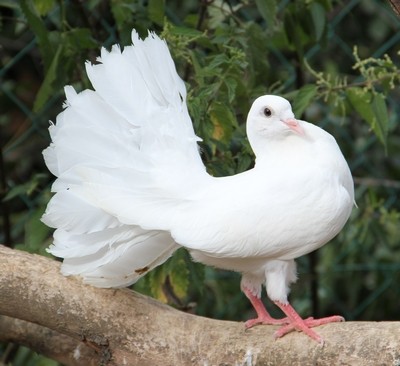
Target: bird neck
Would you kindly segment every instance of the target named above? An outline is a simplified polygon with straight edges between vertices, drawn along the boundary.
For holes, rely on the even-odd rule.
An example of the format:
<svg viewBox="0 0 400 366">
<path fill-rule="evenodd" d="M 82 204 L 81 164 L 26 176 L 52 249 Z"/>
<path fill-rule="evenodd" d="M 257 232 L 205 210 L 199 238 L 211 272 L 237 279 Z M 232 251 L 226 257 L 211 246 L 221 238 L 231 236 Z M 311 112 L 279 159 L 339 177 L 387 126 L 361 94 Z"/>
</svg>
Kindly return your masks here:
<svg viewBox="0 0 400 366">
<path fill-rule="evenodd" d="M 264 165 L 272 166 L 279 165 L 286 165 L 290 166 L 300 164 L 302 160 L 312 152 L 307 146 L 302 138 L 294 134 L 281 139 L 271 140 L 265 141 L 265 139 L 257 141 L 251 141 L 251 145 L 256 157 L 256 165 L 260 167 Z"/>
</svg>

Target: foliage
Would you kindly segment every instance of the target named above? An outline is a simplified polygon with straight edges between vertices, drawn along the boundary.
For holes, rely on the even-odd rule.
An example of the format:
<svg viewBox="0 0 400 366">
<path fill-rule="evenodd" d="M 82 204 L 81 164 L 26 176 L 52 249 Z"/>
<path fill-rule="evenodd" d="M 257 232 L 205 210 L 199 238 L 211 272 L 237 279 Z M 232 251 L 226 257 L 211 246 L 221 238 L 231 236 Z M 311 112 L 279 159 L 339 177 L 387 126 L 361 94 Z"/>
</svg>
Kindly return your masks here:
<svg viewBox="0 0 400 366">
<path fill-rule="evenodd" d="M 312 0 L 291 2 L 274 0 L 214 1 L 115 0 L 65 1 L 43 0 L 22 0 L 18 2 L 0 0 L 1 62 L 4 66 L 0 72 L 0 118 L 3 168 L 1 181 L 3 224 L 1 241 L 19 248 L 46 255 L 45 248 L 51 241 L 51 231 L 38 220 L 50 196 L 49 189 L 52 178 L 42 162 L 41 151 L 48 144 L 47 125 L 61 110 L 64 84 L 73 84 L 79 91 L 90 87 L 84 68 L 85 59 L 95 62 L 101 46 L 109 47 L 114 43 L 129 44 L 131 28 L 135 27 L 142 36 L 151 28 L 167 40 L 179 73 L 187 84 L 189 108 L 197 134 L 203 138 L 201 146 L 204 160 L 210 173 L 218 176 L 235 174 L 250 168 L 253 163 L 253 154 L 245 138 L 245 119 L 252 100 L 263 93 L 280 94 L 291 100 L 296 114 L 325 128 L 336 137 L 356 177 L 357 204 L 350 222 L 334 242 L 318 251 L 318 263 L 314 267 L 310 256 L 299 260 L 300 281 L 293 289 L 295 306 L 306 313 L 313 307 L 323 313 L 337 311 L 352 319 L 376 320 L 397 318 L 398 291 L 387 290 L 399 280 L 400 258 L 399 223 L 400 155 L 398 89 L 400 81 L 398 46 L 400 22 L 383 1 L 361 0 L 348 3 L 331 0 Z M 180 250 L 171 260 L 142 279 L 135 288 L 181 308 L 217 318 L 245 319 L 250 308 L 239 290 L 238 275 L 192 263 L 186 251 Z"/>
</svg>

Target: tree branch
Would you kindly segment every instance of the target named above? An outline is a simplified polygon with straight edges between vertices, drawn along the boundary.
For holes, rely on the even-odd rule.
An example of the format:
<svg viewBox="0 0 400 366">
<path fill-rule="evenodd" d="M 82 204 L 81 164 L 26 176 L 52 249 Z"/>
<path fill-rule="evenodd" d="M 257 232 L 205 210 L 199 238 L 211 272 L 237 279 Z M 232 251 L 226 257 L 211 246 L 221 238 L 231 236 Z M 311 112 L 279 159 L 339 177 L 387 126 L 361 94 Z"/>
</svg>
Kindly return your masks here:
<svg viewBox="0 0 400 366">
<path fill-rule="evenodd" d="M 25 346 L 54 360 L 66 365 L 77 366 L 85 365 L 90 366 L 95 366 L 100 364 L 100 358 L 94 349 L 86 346 L 83 342 L 75 340 L 50 329 L 22 320 L 0 315 L 0 342 L 13 342 Z"/>
<path fill-rule="evenodd" d="M 400 1 L 398 0 L 389 0 L 389 2 L 391 5 L 395 13 L 399 16 L 400 16 Z"/>
<path fill-rule="evenodd" d="M 41 342 L 50 339 L 49 334 L 58 336 L 53 343 L 68 354 L 63 361 L 67 365 L 78 364 L 71 357 L 79 344 L 87 358 L 80 364 L 125 365 L 204 365 L 261 365 L 354 364 L 371 365 L 382 364 L 393 365 L 399 363 L 400 327 L 399 322 L 354 322 L 331 324 L 318 328 L 318 333 L 327 341 L 323 347 L 302 334 L 292 333 L 279 340 L 273 340 L 274 326 L 259 326 L 246 331 L 242 323 L 213 320 L 184 313 L 129 290 L 100 289 L 82 284 L 80 278 L 64 277 L 59 273 L 59 263 L 50 259 L 0 246 L 0 314 L 26 322 L 12 320 L 2 317 L 0 321 L 0 340 L 8 339 L 18 343 L 29 345 L 32 349 L 54 358 L 49 347 L 41 347 Z M 13 327 L 25 327 L 31 330 L 24 336 L 22 331 L 16 331 L 8 338 L 4 334 L 10 332 Z"/>
</svg>

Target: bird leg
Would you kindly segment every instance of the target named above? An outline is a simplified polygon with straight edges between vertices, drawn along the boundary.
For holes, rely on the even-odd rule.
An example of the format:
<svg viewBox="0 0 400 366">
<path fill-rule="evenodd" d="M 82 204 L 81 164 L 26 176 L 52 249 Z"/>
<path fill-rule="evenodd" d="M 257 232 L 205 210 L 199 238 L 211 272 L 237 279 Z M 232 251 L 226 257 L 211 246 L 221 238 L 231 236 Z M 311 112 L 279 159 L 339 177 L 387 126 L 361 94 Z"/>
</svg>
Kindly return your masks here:
<svg viewBox="0 0 400 366">
<path fill-rule="evenodd" d="M 281 325 L 285 324 L 290 325 L 291 321 L 287 318 L 277 319 L 273 318 L 267 311 L 265 307 L 260 298 L 254 295 L 250 290 L 243 286 L 243 291 L 246 296 L 250 301 L 254 308 L 257 314 L 257 318 L 248 320 L 245 323 L 246 329 L 250 328 L 258 324 Z"/>
<path fill-rule="evenodd" d="M 344 318 L 340 316 L 333 316 L 317 319 L 311 317 L 306 319 L 302 319 L 295 310 L 289 303 L 285 304 L 278 301 L 273 301 L 286 315 L 289 322 L 274 333 L 275 338 L 279 338 L 290 332 L 294 330 L 301 331 L 303 332 L 313 339 L 322 344 L 324 343 L 323 339 L 314 331 L 310 328 L 325 324 L 333 322 L 339 322 L 344 321 Z"/>
</svg>

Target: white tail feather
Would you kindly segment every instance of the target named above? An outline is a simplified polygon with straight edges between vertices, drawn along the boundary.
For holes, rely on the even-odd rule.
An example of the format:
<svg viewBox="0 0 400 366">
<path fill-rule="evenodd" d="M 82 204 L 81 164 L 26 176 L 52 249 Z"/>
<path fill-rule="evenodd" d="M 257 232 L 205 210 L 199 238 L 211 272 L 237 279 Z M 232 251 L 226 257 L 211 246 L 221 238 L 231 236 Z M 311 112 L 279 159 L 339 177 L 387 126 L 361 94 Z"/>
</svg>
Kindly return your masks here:
<svg viewBox="0 0 400 366">
<path fill-rule="evenodd" d="M 65 88 L 66 97 L 65 110 L 57 117 L 56 124 L 50 126 L 51 144 L 43 153 L 48 169 L 58 177 L 51 189 L 56 193 L 48 205 L 43 221 L 50 226 L 56 228 L 54 244 L 48 250 L 55 255 L 64 258 L 62 270 L 65 275 L 82 275 L 87 282 L 104 287 L 119 287 L 131 284 L 148 271 L 165 261 L 179 246 L 172 239 L 168 231 L 173 221 L 173 212 L 188 200 L 195 187 L 208 178 L 198 153 L 197 142 L 185 103 L 186 95 L 185 85 L 176 72 L 175 67 L 165 42 L 152 33 L 143 41 L 134 30 L 132 36 L 133 45 L 121 50 L 119 46 L 113 46 L 110 52 L 103 48 L 97 65 L 86 64 L 86 69 L 95 91 L 87 90 L 77 94 L 70 85 Z"/>
</svg>

